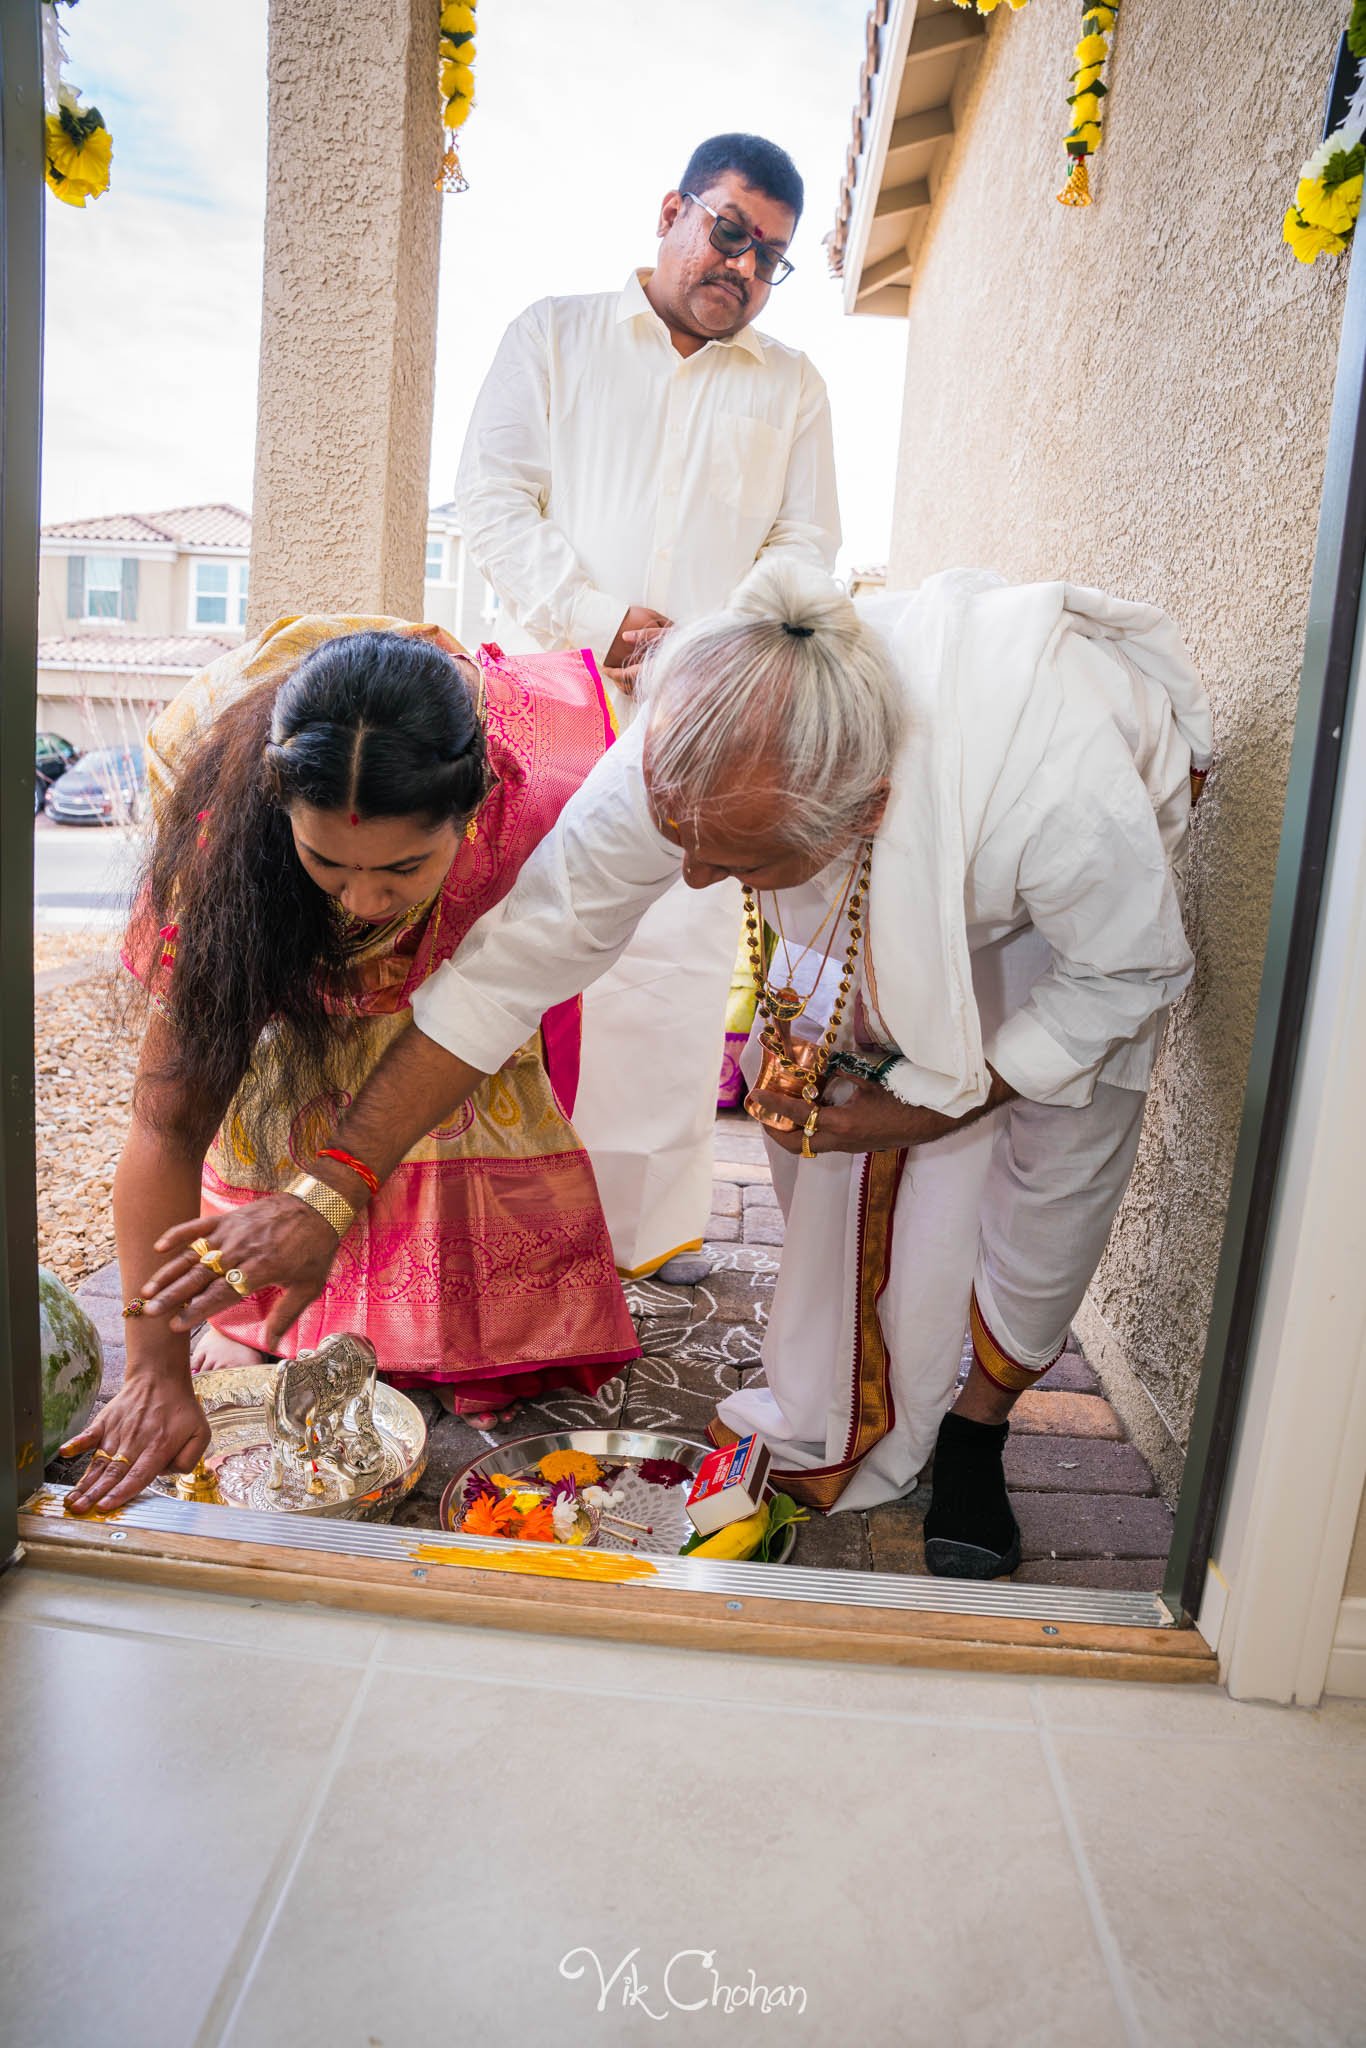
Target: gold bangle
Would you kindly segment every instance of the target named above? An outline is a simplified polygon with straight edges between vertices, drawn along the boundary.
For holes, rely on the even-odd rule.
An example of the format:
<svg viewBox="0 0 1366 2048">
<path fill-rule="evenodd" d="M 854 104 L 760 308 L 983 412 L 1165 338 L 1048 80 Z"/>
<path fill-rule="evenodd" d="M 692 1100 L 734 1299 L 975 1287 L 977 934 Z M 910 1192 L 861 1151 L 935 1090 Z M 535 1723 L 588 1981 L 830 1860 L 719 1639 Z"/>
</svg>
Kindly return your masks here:
<svg viewBox="0 0 1366 2048">
<path fill-rule="evenodd" d="M 296 1198 L 314 1210 L 333 1228 L 340 1240 L 356 1219 L 357 1209 L 331 1186 L 309 1174 L 301 1174 L 284 1188 L 283 1192 Z"/>
<path fill-rule="evenodd" d="M 808 1160 L 816 1157 L 811 1141 L 816 1134 L 821 1104 L 817 1101 L 812 1107 L 803 1127 L 801 1157 Z"/>
</svg>

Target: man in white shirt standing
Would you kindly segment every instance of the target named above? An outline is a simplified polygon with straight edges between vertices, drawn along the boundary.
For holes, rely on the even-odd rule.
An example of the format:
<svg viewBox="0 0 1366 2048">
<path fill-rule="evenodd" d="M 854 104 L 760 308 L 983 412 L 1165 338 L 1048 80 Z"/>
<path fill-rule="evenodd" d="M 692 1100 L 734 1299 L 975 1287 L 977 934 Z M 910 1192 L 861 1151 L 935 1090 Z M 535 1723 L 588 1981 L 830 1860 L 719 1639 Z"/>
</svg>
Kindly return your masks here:
<svg viewBox="0 0 1366 2048">
<path fill-rule="evenodd" d="M 620 725 L 630 722 L 637 664 L 659 633 L 717 609 L 758 559 L 781 549 L 831 568 L 840 537 L 829 410 L 824 383 L 806 357 L 751 325 L 792 267 L 786 254 L 802 212 L 803 182 L 785 151 L 754 135 L 724 134 L 701 144 L 660 208 L 656 267 L 632 273 L 622 291 L 537 301 L 509 326 L 472 413 L 454 498 L 468 548 L 514 620 L 543 648 L 589 647 L 604 670 Z M 705 1276 L 700 1238 L 710 1209 L 714 1113 L 728 991 L 739 929 L 739 891 L 734 884 L 701 894 L 676 887 L 650 911 L 623 957 L 584 997 L 583 1061 L 574 1122 L 591 1156 L 620 1268 L 688 1282 Z"/>
</svg>

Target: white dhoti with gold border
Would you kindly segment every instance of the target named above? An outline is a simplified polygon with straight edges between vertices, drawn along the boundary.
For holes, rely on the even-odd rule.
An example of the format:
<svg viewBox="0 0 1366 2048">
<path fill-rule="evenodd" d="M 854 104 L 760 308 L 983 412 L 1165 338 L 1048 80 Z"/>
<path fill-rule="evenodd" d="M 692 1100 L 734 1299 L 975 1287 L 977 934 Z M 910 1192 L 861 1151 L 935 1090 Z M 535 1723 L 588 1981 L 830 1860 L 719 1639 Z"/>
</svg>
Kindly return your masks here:
<svg viewBox="0 0 1366 2048">
<path fill-rule="evenodd" d="M 773 1448 L 776 1483 L 820 1509 L 865 1509 L 898 1497 L 915 1484 L 955 1395 L 972 1292 L 999 1343 L 1020 1363 L 1044 1367 L 1056 1357 L 1102 1253 L 1133 1166 L 1145 1099 L 1144 1090 L 1098 1084 L 1088 1106 L 1072 1107 L 1017 1099 L 944 1138 L 902 1151 L 797 1158 L 769 1142 L 776 1192 L 786 1220 L 784 1250 L 762 1352 L 764 1381 L 727 1398 L 717 1410 L 722 1431 L 759 1432 Z M 1026 994 L 1048 950 L 1028 928 L 973 952 L 974 988 L 985 1031 Z M 828 974 L 806 1015 L 829 1015 Z M 756 1062 L 757 1034 L 746 1054 L 747 1070 Z"/>
</svg>

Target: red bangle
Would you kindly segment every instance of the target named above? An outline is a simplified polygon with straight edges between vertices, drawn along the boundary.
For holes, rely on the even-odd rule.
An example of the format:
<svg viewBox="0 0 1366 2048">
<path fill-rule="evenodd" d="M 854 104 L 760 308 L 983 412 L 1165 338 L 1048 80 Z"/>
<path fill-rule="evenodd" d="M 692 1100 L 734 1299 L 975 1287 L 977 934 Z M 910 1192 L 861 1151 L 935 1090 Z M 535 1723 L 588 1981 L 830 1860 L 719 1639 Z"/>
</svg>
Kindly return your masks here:
<svg viewBox="0 0 1366 2048">
<path fill-rule="evenodd" d="M 339 1148 L 325 1147 L 318 1150 L 317 1157 L 331 1159 L 345 1166 L 358 1176 L 367 1187 L 371 1195 L 376 1195 L 379 1191 L 380 1183 L 378 1177 L 371 1169 L 349 1152 Z"/>
</svg>

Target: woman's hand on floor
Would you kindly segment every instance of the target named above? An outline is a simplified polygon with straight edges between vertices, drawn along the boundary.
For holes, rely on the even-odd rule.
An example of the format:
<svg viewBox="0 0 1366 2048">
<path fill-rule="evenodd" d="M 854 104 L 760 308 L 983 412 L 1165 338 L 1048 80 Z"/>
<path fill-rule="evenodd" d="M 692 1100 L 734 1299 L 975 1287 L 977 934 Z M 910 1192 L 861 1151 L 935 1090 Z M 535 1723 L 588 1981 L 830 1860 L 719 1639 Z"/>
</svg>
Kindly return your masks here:
<svg viewBox="0 0 1366 2048">
<path fill-rule="evenodd" d="M 154 1249 L 174 1254 L 143 1289 L 144 1314 L 171 1318 L 170 1328 L 187 1332 L 200 1322 L 236 1306 L 245 1298 L 240 1289 L 216 1275 L 189 1246 L 203 1237 L 226 1271 L 239 1273 L 248 1296 L 270 1287 L 284 1290 L 270 1310 L 263 1342 L 272 1350 L 326 1283 L 340 1241 L 331 1225 L 312 1208 L 291 1195 L 271 1195 L 227 1213 L 203 1214 L 162 1234 Z"/>
<path fill-rule="evenodd" d="M 60 1456 L 74 1457 L 93 1450 L 90 1462 L 67 1498 L 69 1512 L 110 1511 L 134 1499 L 158 1474 L 171 1470 L 189 1472 L 208 1447 L 210 1440 L 209 1424 L 183 1370 L 172 1372 L 153 1370 L 131 1371 L 119 1391 L 82 1432 L 61 1447 Z"/>
</svg>

